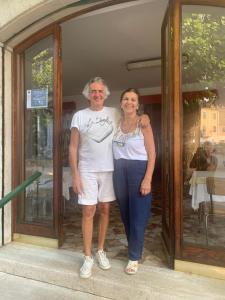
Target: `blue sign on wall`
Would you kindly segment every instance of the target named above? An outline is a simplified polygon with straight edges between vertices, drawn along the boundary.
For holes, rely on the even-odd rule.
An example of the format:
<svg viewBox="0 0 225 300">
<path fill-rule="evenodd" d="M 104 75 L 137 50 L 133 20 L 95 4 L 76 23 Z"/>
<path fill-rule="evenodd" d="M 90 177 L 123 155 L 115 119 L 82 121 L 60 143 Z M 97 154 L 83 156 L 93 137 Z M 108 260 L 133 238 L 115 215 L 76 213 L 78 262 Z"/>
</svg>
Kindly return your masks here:
<svg viewBox="0 0 225 300">
<path fill-rule="evenodd" d="M 44 108 L 48 107 L 48 88 L 39 88 L 41 89 L 37 89 L 27 90 L 27 108 Z"/>
</svg>

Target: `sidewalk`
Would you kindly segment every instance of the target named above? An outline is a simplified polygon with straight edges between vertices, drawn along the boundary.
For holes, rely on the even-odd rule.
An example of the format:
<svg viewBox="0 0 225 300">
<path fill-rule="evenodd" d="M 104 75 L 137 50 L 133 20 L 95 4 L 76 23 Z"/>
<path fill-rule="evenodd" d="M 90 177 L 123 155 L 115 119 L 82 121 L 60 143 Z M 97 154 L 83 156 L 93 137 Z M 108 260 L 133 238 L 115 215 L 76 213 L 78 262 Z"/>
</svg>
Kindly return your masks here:
<svg viewBox="0 0 225 300">
<path fill-rule="evenodd" d="M 39 281 L 39 283 L 32 281 L 34 285 L 27 279 L 27 285 L 30 289 L 30 293 L 34 289 L 32 294 L 41 293 L 40 297 L 43 296 L 42 289 L 38 288 L 38 284 L 46 286 L 46 282 L 51 285 L 48 285 L 50 294 L 55 289 L 61 293 L 74 293 L 81 292 L 80 296 L 85 295 L 85 299 L 93 294 L 99 297 L 93 299 L 102 299 L 101 297 L 110 299 L 127 300 L 133 299 L 144 300 L 171 300 L 169 299 L 196 300 L 225 300 L 225 281 L 219 280 L 188 274 L 167 269 L 143 264 L 141 265 L 138 273 L 134 276 L 129 276 L 124 273 L 125 262 L 120 260 L 111 260 L 112 268 L 106 272 L 100 269 L 95 265 L 93 269 L 93 276 L 89 279 L 81 279 L 79 276 L 79 270 L 82 260 L 82 254 L 65 250 L 51 249 L 17 243 L 14 242 L 4 247 L 0 248 L 0 272 L 6 273 Z M 43 298 L 34 298 L 35 299 L 60 299 L 58 298 L 44 296 Z M 7 278 L 8 286 L 13 286 Z M 61 296 L 61 299 L 71 299 L 66 297 Z M 0 299 L 4 300 L 8 298 L 2 298 L 0 293 Z M 1 284 L 1 288 L 7 284 Z M 83 299 L 77 298 L 74 295 L 74 299 Z M 24 296 L 23 300 L 27 300 Z"/>
</svg>

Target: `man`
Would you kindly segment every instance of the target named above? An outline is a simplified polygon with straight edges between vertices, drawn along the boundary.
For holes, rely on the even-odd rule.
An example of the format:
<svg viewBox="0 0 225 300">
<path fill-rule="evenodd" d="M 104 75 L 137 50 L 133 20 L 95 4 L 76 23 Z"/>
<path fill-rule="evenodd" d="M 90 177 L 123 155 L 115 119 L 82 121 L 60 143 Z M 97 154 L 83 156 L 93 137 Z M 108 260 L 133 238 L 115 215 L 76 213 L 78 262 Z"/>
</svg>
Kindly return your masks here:
<svg viewBox="0 0 225 300">
<path fill-rule="evenodd" d="M 98 205 L 100 212 L 98 238 L 98 248 L 96 256 L 99 267 L 105 270 L 109 269 L 111 266 L 104 250 L 104 245 L 109 219 L 109 214 L 110 202 L 115 200 L 112 178 L 113 166 L 112 143 L 112 139 L 118 116 L 116 108 L 104 107 L 104 103 L 109 94 L 108 88 L 103 79 L 99 77 L 95 77 L 88 82 L 83 90 L 83 94 L 89 101 L 89 107 L 74 114 L 71 125 L 71 137 L 69 149 L 69 156 L 74 190 L 78 195 L 78 203 L 82 205 L 82 228 L 84 248 L 84 261 L 80 271 L 80 277 L 87 278 L 91 276 L 94 260 L 92 254 L 93 219 L 96 211 L 96 206 Z"/>
</svg>

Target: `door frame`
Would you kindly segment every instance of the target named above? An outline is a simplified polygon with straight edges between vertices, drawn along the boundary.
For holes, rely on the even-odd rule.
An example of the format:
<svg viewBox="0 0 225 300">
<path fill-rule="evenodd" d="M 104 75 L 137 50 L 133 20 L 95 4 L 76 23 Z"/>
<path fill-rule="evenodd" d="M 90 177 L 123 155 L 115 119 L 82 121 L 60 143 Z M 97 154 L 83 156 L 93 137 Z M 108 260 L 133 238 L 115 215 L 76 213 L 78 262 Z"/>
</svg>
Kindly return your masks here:
<svg viewBox="0 0 225 300">
<path fill-rule="evenodd" d="M 54 115 L 53 128 L 53 181 L 53 226 L 41 225 L 37 224 L 18 223 L 17 219 L 18 209 L 18 202 L 22 200 L 23 194 L 17 197 L 16 201 L 13 202 L 13 233 L 18 233 L 45 237 L 56 238 L 60 236 L 60 224 L 59 220 L 62 213 L 62 201 L 60 201 L 60 196 L 62 193 L 62 188 L 60 182 L 62 183 L 62 170 L 57 166 L 61 166 L 61 151 L 59 150 L 61 146 L 61 123 L 57 120 L 61 120 L 62 108 L 62 85 L 61 42 L 61 32 L 59 24 L 54 24 L 45 28 L 34 34 L 18 45 L 14 48 L 13 57 L 13 72 L 14 76 L 13 89 L 13 151 L 12 155 L 13 159 L 12 164 L 12 186 L 16 187 L 25 179 L 24 160 L 24 94 L 24 58 L 23 54 L 25 50 L 45 37 L 52 35 L 54 51 L 53 56 L 53 86 L 54 108 L 53 117 Z"/>
<path fill-rule="evenodd" d="M 180 24 L 181 17 L 180 10 L 180 0 L 170 0 L 164 18 L 161 32 L 162 46 L 162 186 L 162 239 L 169 267 L 174 268 L 175 251 L 177 256 L 179 255 L 180 247 L 180 223 L 181 218 L 180 214 L 181 194 L 180 185 L 181 167 L 181 152 L 180 101 L 181 97 L 180 88 Z M 168 35 L 168 41 L 166 46 L 166 30 Z M 168 86 L 165 84 L 168 76 Z M 168 48 L 168 54 L 164 53 Z M 168 98 L 166 93 L 168 88 Z M 166 60 L 166 55 L 168 55 L 168 59 Z"/>
</svg>

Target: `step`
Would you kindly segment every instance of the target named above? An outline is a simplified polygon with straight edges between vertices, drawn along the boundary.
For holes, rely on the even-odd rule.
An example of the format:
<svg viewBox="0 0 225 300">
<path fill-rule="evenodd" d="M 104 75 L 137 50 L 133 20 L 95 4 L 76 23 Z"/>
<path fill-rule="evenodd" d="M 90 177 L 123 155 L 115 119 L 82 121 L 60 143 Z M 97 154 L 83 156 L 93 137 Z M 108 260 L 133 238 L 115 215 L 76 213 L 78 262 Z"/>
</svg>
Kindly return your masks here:
<svg viewBox="0 0 225 300">
<path fill-rule="evenodd" d="M 125 262 L 118 260 L 111 260 L 112 269 L 105 271 L 101 270 L 95 265 L 93 269 L 93 274 L 91 278 L 82 280 L 79 276 L 79 269 L 82 262 L 82 254 L 65 250 L 53 249 L 13 242 L 1 248 L 0 249 L 0 272 L 2 272 L 51 284 L 70 289 L 112 299 L 118 299 L 122 300 L 131 299 L 189 299 L 216 299 L 220 300 L 225 299 L 225 284 L 223 280 L 213 279 L 175 271 L 163 268 L 155 267 L 142 264 L 138 272 L 135 276 L 130 276 L 124 273 Z"/>
<path fill-rule="evenodd" d="M 94 295 L 61 287 L 46 283 L 8 274 L 0 272 L 0 284 L 1 288 L 0 295 L 0 299 L 9 300 L 41 300 L 46 299 L 63 300 L 61 299 L 70 300 L 109 300 L 109 298 L 101 297 Z"/>
</svg>

